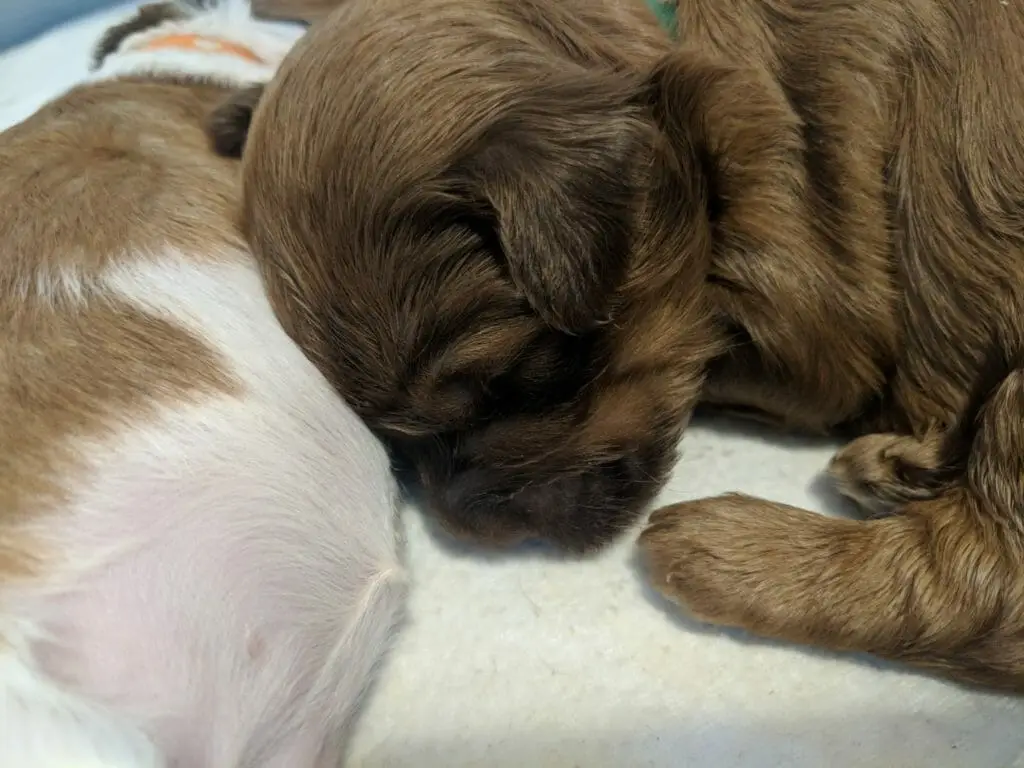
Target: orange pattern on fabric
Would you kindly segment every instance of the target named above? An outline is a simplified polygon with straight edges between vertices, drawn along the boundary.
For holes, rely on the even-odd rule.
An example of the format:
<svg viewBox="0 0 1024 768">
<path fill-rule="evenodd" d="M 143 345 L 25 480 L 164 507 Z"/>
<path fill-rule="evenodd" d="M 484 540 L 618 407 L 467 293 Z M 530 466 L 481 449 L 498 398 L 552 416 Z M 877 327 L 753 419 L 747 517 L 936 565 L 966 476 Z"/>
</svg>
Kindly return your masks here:
<svg viewBox="0 0 1024 768">
<path fill-rule="evenodd" d="M 190 51 L 227 54 L 234 55 L 255 63 L 264 64 L 264 60 L 248 47 L 226 40 L 193 33 L 174 33 L 155 38 L 138 47 L 136 50 L 149 50 L 178 49 Z"/>
</svg>

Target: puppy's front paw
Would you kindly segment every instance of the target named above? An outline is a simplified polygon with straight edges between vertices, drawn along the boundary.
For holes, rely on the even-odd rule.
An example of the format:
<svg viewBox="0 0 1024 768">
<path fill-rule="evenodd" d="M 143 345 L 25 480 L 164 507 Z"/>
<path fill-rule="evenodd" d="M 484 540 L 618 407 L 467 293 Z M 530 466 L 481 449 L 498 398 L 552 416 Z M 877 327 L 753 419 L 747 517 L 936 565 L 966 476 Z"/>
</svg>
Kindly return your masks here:
<svg viewBox="0 0 1024 768">
<path fill-rule="evenodd" d="M 682 606 L 699 619 L 721 625 L 747 627 L 760 621 L 758 606 L 774 572 L 785 567 L 784 553 L 776 550 L 764 535 L 764 516 L 774 514 L 769 502 L 737 494 L 729 494 L 665 507 L 653 513 L 640 539 L 640 545 L 649 566 L 651 584 L 668 598 Z"/>
<path fill-rule="evenodd" d="M 927 436 L 923 439 L 897 434 L 870 434 L 852 441 L 836 454 L 829 465 L 828 472 L 836 482 L 840 492 L 857 503 L 871 514 L 881 517 L 908 502 L 933 498 L 942 490 L 940 450 L 942 438 Z"/>
<path fill-rule="evenodd" d="M 816 620 L 821 583 L 835 562 L 836 548 L 846 547 L 844 540 L 862 524 L 828 518 L 801 509 L 738 494 L 731 494 L 664 507 L 653 514 L 639 542 L 650 568 L 650 582 L 657 590 L 701 620 L 720 625 L 738 627 L 769 637 L 793 638 L 803 636 L 806 622 Z"/>
</svg>

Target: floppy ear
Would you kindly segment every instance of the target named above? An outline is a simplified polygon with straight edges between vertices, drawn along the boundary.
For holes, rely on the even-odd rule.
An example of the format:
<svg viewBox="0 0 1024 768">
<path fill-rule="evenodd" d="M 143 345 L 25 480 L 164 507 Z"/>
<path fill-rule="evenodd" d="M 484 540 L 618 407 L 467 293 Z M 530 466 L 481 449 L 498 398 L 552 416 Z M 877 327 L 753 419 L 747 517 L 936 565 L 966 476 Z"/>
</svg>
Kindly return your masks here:
<svg viewBox="0 0 1024 768">
<path fill-rule="evenodd" d="M 223 157 L 240 158 L 244 149 L 253 114 L 263 92 L 263 86 L 251 86 L 231 93 L 208 115 L 206 126 L 215 152 Z"/>
<path fill-rule="evenodd" d="M 490 209 L 510 276 L 542 319 L 553 327 L 571 333 L 585 331 L 607 321 L 612 294 L 624 277 L 631 249 L 637 209 L 646 188 L 652 131 L 639 106 L 632 105 L 633 84 L 618 76 L 585 75 L 534 87 L 492 124 L 456 165 L 455 174 Z"/>
</svg>

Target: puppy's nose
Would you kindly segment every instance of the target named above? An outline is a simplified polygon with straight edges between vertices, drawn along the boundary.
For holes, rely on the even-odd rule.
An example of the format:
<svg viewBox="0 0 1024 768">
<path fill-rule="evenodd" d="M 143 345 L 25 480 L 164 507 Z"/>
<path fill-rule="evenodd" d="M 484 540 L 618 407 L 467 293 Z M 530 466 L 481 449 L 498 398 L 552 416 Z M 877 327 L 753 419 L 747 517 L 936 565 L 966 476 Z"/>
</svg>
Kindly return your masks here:
<svg viewBox="0 0 1024 768">
<path fill-rule="evenodd" d="M 452 476 L 432 490 L 433 508 L 447 531 L 460 540 L 467 540 L 497 548 L 508 548 L 538 538 L 538 533 L 532 524 L 511 501 L 515 494 L 500 491 L 496 486 L 492 471 L 477 469 L 470 469 Z"/>
</svg>

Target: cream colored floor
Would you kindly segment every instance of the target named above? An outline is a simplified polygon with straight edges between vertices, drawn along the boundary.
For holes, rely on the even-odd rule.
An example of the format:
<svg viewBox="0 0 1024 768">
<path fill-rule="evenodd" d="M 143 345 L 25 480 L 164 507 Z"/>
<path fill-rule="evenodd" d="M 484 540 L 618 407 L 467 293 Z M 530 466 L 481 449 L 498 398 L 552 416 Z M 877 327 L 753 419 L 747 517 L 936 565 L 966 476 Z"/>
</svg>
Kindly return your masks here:
<svg viewBox="0 0 1024 768">
<path fill-rule="evenodd" d="M 801 768 L 1024 768 L 1024 701 L 980 694 L 863 659 L 837 657 L 769 644 L 692 625 L 665 608 L 645 590 L 637 574 L 629 541 L 588 562 L 566 562 L 538 553 L 491 559 L 453 548 L 433 537 L 412 509 L 405 515 L 409 566 L 414 583 L 409 620 L 381 674 L 356 733 L 352 764 L 366 768 L 528 768 L 580 766 L 584 768 L 767 768 L 777 766 Z M 840 509 L 817 476 L 830 454 L 830 446 L 773 441 L 731 425 L 698 424 L 684 437 L 684 455 L 662 500 L 680 500 L 730 490 L 742 490 L 828 512 Z M 14 123 L 82 76 L 95 36 L 112 17 L 107 12 L 0 57 L 0 126 Z"/>
</svg>

